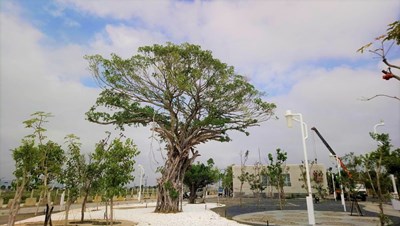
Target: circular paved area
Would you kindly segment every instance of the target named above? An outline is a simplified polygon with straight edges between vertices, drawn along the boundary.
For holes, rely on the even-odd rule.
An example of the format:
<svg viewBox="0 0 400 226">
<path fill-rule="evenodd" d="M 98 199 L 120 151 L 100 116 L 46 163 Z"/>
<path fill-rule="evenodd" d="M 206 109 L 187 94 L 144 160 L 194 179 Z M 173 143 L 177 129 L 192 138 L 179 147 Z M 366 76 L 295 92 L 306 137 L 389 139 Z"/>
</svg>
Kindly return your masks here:
<svg viewBox="0 0 400 226">
<path fill-rule="evenodd" d="M 278 200 L 270 199 L 261 199 L 261 202 L 246 202 L 241 205 L 238 205 L 227 207 L 225 214 L 226 217 L 231 218 L 237 221 L 252 225 L 308 225 L 308 221 L 307 208 L 305 199 L 288 199 L 283 211 L 278 209 Z M 344 212 L 344 208 L 340 201 L 328 200 L 324 200 L 314 205 L 316 225 L 331 225 L 356 226 L 360 225 L 365 226 L 379 225 L 378 211 L 379 213 L 378 203 L 374 202 L 359 202 L 359 205 L 362 211 L 362 216 L 359 215 L 354 205 L 353 212 L 351 213 L 352 201 L 346 201 L 346 208 L 347 212 Z M 400 225 L 400 212 L 393 209 L 391 205 L 385 204 L 384 207 L 384 212 L 389 218 L 393 226 L 394 225 Z"/>
<path fill-rule="evenodd" d="M 307 211 L 299 210 L 289 210 L 285 211 L 269 211 L 252 213 L 244 214 L 233 217 L 233 220 L 243 223 L 255 225 L 308 225 L 308 220 Z M 315 217 L 316 225 L 333 226 L 357 226 L 361 225 L 366 226 L 372 226 L 379 225 L 379 220 L 377 217 L 355 216 L 350 216 L 350 213 L 341 212 L 323 211 L 315 211 Z"/>
</svg>

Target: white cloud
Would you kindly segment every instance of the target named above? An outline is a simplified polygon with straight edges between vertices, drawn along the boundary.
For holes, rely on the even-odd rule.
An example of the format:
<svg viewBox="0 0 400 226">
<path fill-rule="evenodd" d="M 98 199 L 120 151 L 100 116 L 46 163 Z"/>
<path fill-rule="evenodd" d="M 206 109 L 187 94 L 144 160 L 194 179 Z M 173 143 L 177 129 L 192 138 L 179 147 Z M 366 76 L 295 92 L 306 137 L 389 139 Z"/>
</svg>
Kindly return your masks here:
<svg viewBox="0 0 400 226">
<path fill-rule="evenodd" d="M 79 11 L 100 17 L 112 18 L 124 20 L 129 20 L 138 18 L 145 17 L 145 19 L 156 18 L 164 11 L 169 7 L 170 3 L 169 1 L 164 1 L 160 0 L 150 1 L 145 4 L 141 1 L 131 1 L 127 0 L 115 1 L 102 0 L 90 1 L 68 0 L 58 0 L 62 7 L 72 7 Z M 149 12 L 153 12 L 150 15 Z"/>
<path fill-rule="evenodd" d="M 288 152 L 288 162 L 293 163 L 299 163 L 303 159 L 303 151 L 301 141 L 300 126 L 297 122 L 292 129 L 287 128 L 284 116 L 286 109 L 296 113 L 301 113 L 308 126 L 309 137 L 307 141 L 308 157 L 312 161 L 316 156 L 320 162 L 330 165 L 329 152 L 319 139 L 309 128 L 316 127 L 339 156 L 352 152 L 363 154 L 376 149 L 376 143 L 370 138 L 369 133 L 373 131 L 373 126 L 381 120 L 385 120 L 385 127 L 379 127 L 378 132 L 390 134 L 394 147 L 400 147 L 400 118 L 399 114 L 400 105 L 397 100 L 387 98 L 377 99 L 373 101 L 362 101 L 358 99 L 364 96 L 372 96 L 378 93 L 388 93 L 400 96 L 397 82 L 391 81 L 383 81 L 373 71 L 357 70 L 346 68 L 337 68 L 331 71 L 324 71 L 322 68 L 307 72 L 312 75 L 297 83 L 289 94 L 272 98 L 272 101 L 278 104 L 277 115 L 280 119 L 267 121 L 259 127 L 250 129 L 251 133 L 249 137 L 239 134 L 234 134 L 233 142 L 229 144 L 207 144 L 202 146 L 206 152 L 199 158 L 204 161 L 212 155 L 217 163 L 221 161 L 239 164 L 240 160 L 239 155 L 240 151 L 250 150 L 249 164 L 259 160 L 258 149 L 261 153 L 261 159 L 265 164 L 267 154 L 273 152 L 278 148 Z"/>
<path fill-rule="evenodd" d="M 56 48 L 44 47 L 40 44 L 46 41 L 46 36 L 25 21 L 21 20 L 15 15 L 7 13 L 1 13 L 1 66 L 0 103 L 1 107 L 0 130 L 0 156 L 0 178 L 9 177 L 14 168 L 10 150 L 19 146 L 21 138 L 33 132 L 29 129 L 24 128 L 23 121 L 29 119 L 31 114 L 37 111 L 51 112 L 54 116 L 45 126 L 48 130 L 47 135 L 50 139 L 63 145 L 63 138 L 68 134 L 73 133 L 80 137 L 83 144 L 83 150 L 87 153 L 92 151 L 95 144 L 105 136 L 104 131 L 114 131 L 113 127 L 106 127 L 93 124 L 85 120 L 85 112 L 95 103 L 99 90 L 86 87 L 80 83 L 80 78 L 88 75 L 86 63 L 83 59 L 85 49 L 77 45 L 69 45 Z M 149 135 L 147 127 L 144 129 L 128 130 L 129 135 L 139 144 L 143 145 L 142 141 L 146 141 Z"/>
<path fill-rule="evenodd" d="M 310 63 L 315 64 L 322 60 L 350 61 L 369 57 L 355 52 L 358 48 L 384 32 L 388 23 L 393 21 L 400 3 L 393 1 L 380 2 L 340 1 L 325 2 L 311 1 L 288 2 L 274 1 L 237 1 L 183 2 L 153 1 L 150 5 L 139 1 L 127 5 L 123 0 L 116 4 L 106 1 L 99 3 L 91 1 L 72 1 L 65 1 L 65 7 L 72 3 L 74 9 L 89 13 L 100 17 L 120 19 L 121 24 L 117 25 L 108 24 L 101 35 L 98 35 L 93 46 L 98 52 L 115 52 L 125 56 L 130 56 L 139 46 L 168 41 L 179 42 L 186 41 L 200 45 L 205 49 L 212 50 L 215 56 L 225 62 L 236 67 L 240 72 L 254 78 L 254 82 L 261 83 L 267 88 L 274 88 L 279 92 L 286 87 L 291 85 L 291 81 L 296 81 L 292 76 L 293 67 Z M 137 20 L 139 25 L 121 25 L 131 23 Z M 384 11 L 383 16 L 379 13 Z M 270 80 L 274 81 L 271 86 Z"/>
<path fill-rule="evenodd" d="M 247 137 L 238 133 L 232 133 L 233 143 L 212 142 L 199 146 L 202 155 L 198 160 L 206 160 L 212 156 L 219 167 L 240 162 L 239 151 L 251 150 L 249 164 L 258 161 L 258 148 L 264 161 L 267 154 L 279 147 L 288 152 L 290 163 L 299 163 L 303 156 L 299 125 L 292 129 L 287 129 L 283 115 L 286 109 L 302 113 L 309 127 L 316 126 L 339 155 L 352 151 L 362 153 L 374 149 L 376 143 L 367 135 L 382 118 L 386 124 L 378 130 L 389 133 L 395 146 L 400 147 L 400 103 L 394 99 L 380 98 L 365 102 L 358 99 L 381 93 L 400 96 L 397 82 L 381 80 L 380 70 L 386 67 L 379 62 L 367 61 L 372 55 L 355 53 L 357 49 L 385 30 L 387 24 L 395 20 L 400 3 L 393 1 L 380 2 L 376 1 L 332 1 L 328 2 L 306 1 L 297 2 L 291 1 L 196 1 L 192 3 L 159 1 L 71 1 L 60 1 L 61 6 L 56 14 L 70 18 L 63 10 L 68 8 L 94 18 L 113 19 L 101 29 L 92 34 L 89 42 L 84 46 L 73 43 L 66 45 L 58 44 L 54 39 L 50 47 L 46 45 L 47 35 L 21 18 L 17 7 L 9 5 L 14 10 L 4 10 L 1 14 L 1 81 L 0 85 L 1 123 L 1 159 L 0 178 L 13 169 L 9 149 L 18 146 L 20 139 L 30 132 L 21 125 L 34 111 L 41 110 L 55 114 L 49 124 L 49 137 L 60 143 L 68 132 L 81 136 L 85 151 L 90 151 L 95 143 L 104 136 L 103 130 L 111 129 L 89 123 L 84 120 L 84 114 L 95 101 L 99 90 L 83 86 L 79 81 L 89 75 L 82 55 L 99 53 L 106 57 L 112 52 L 127 58 L 134 54 L 139 46 L 170 41 L 178 43 L 184 41 L 200 44 L 202 48 L 212 50 L 215 57 L 235 67 L 239 72 L 247 76 L 267 93 L 273 91 L 273 96 L 266 99 L 278 104 L 277 114 L 281 119 L 267 121 L 259 127 L 250 129 L 251 135 Z M 150 128 L 131 128 L 126 131 L 126 135 L 133 138 L 142 152 L 137 162 L 145 166 L 150 185 L 154 183 L 154 171 L 156 167 L 150 149 Z M 309 159 L 314 158 L 315 152 L 320 160 L 329 164 L 328 152 L 318 139 L 311 134 L 308 140 Z M 155 152 L 157 159 L 161 160 L 159 153 Z M 325 67 L 326 61 L 332 64 Z M 360 60 L 365 67 L 361 68 Z"/>
<path fill-rule="evenodd" d="M 129 27 L 124 25 L 107 25 L 103 32 L 96 34 L 94 39 L 91 45 L 91 52 L 107 56 L 111 53 L 116 53 L 123 57 L 130 57 L 137 53 L 138 47 L 146 45 L 151 45 L 155 43 L 165 43 L 167 39 L 164 35 L 157 31 L 151 31 Z"/>
</svg>

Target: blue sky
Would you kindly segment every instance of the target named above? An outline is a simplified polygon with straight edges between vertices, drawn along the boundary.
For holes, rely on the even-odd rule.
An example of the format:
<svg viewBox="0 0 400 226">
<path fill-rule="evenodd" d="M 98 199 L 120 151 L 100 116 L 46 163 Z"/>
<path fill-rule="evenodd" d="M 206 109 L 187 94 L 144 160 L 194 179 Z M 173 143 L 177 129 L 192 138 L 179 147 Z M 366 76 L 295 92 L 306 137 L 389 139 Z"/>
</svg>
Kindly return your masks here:
<svg viewBox="0 0 400 226">
<path fill-rule="evenodd" d="M 112 22 L 112 20 L 108 20 L 83 14 L 67 8 L 63 9 L 54 1 L 39 0 L 35 1 L 17 0 L 16 2 L 21 6 L 22 16 L 25 20 L 31 21 L 33 26 L 37 27 L 40 30 L 56 45 L 63 45 L 71 43 L 76 43 L 84 45 L 88 44 L 94 33 L 100 31 L 106 23 Z"/>
<path fill-rule="evenodd" d="M 302 113 L 309 127 L 316 126 L 338 154 L 343 154 L 351 152 L 363 153 L 373 150 L 376 145 L 369 136 L 373 126 L 381 120 L 385 120 L 385 126 L 379 128 L 383 132 L 389 133 L 395 146 L 400 147 L 400 102 L 392 99 L 379 98 L 367 102 L 360 99 L 382 93 L 400 97 L 398 82 L 382 80 L 380 71 L 387 68 L 373 55 L 368 53 L 360 54 L 356 50 L 385 32 L 388 24 L 400 18 L 399 11 L 400 3 L 394 0 L 382 1 L 221 1 L 159 1 L 64 0 L 50 1 L 6 0 L 1 2 L 0 109 L 0 178 L 9 178 L 13 168 L 10 149 L 17 147 L 22 137 L 30 132 L 21 125 L 34 111 L 52 112 L 55 116 L 48 125 L 48 137 L 61 144 L 65 135 L 73 133 L 81 137 L 85 152 L 91 152 L 95 143 L 105 136 L 104 131 L 114 129 L 92 124 L 85 120 L 84 114 L 95 101 L 100 90 L 96 87 L 88 70 L 83 55 L 100 54 L 107 57 L 111 52 L 127 58 L 133 55 L 140 46 L 171 42 L 178 43 L 187 42 L 201 45 L 203 49 L 211 50 L 216 58 L 235 67 L 237 72 L 248 77 L 251 83 L 267 94 L 266 100 L 276 103 L 278 107 L 276 114 L 280 119 L 267 121 L 259 127 L 251 129 L 248 137 L 233 132 L 233 142 L 221 144 L 213 142 L 197 147 L 202 154 L 199 160 L 204 161 L 212 157 L 220 168 L 240 162 L 239 153 L 244 150 L 250 150 L 249 163 L 254 163 L 258 158 L 258 149 L 264 156 L 278 148 L 288 151 L 288 163 L 297 163 L 302 158 L 301 143 L 298 127 L 290 130 L 286 128 L 283 114 L 287 109 Z M 156 177 L 154 171 L 161 159 L 155 144 L 151 149 L 150 128 L 133 128 L 127 131 L 127 135 L 133 138 L 142 152 L 137 161 L 145 167 L 150 182 L 154 182 Z M 323 144 L 308 139 L 309 150 L 318 150 L 318 158 L 329 167 L 330 161 Z M 400 65 L 400 48 L 393 48 L 387 58 L 393 63 Z M 154 152 L 158 159 L 152 159 Z"/>
</svg>

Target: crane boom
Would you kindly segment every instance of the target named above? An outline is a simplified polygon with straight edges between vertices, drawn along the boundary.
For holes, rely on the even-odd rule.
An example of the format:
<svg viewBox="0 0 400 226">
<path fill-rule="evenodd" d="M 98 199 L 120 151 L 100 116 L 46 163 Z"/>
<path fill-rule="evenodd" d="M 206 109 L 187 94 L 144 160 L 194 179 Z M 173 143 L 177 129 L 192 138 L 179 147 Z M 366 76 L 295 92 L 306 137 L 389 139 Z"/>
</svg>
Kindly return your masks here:
<svg viewBox="0 0 400 226">
<path fill-rule="evenodd" d="M 328 149 L 333 156 L 336 156 L 336 154 L 327 142 L 322 136 L 319 132 L 315 127 L 313 127 L 310 129 L 316 132 L 316 133 Z"/>
<path fill-rule="evenodd" d="M 322 141 L 333 156 L 334 156 L 338 159 L 341 166 L 344 171 L 348 174 L 349 178 L 353 177 L 352 176 L 348 169 L 347 168 L 343 163 L 341 160 L 336 154 L 327 142 L 322 136 L 319 132 L 315 127 L 312 127 L 311 130 L 315 131 L 318 136 Z"/>
</svg>

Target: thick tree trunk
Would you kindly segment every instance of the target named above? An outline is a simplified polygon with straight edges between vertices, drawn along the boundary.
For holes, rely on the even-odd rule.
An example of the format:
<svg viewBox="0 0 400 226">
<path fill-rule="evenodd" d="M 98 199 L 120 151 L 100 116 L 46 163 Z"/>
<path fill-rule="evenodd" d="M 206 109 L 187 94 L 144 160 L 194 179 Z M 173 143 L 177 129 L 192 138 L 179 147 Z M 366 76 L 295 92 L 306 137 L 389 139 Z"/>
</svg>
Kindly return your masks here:
<svg viewBox="0 0 400 226">
<path fill-rule="evenodd" d="M 195 152 L 192 151 L 193 156 L 189 159 L 189 148 L 185 149 L 181 148 L 179 152 L 177 148 L 169 148 L 167 161 L 166 161 L 162 176 L 158 181 L 158 194 L 156 207 L 155 212 L 162 213 L 174 213 L 179 212 L 179 195 L 183 192 L 182 187 L 184 175 L 186 171 L 191 164 L 198 155 L 197 151 Z"/>
<path fill-rule="evenodd" d="M 190 188 L 189 202 L 190 204 L 194 204 L 196 199 L 197 194 L 196 193 L 196 188 L 194 184 L 192 184 Z"/>
<path fill-rule="evenodd" d="M 158 185 L 158 192 L 157 203 L 155 212 L 164 213 L 174 213 L 179 212 L 179 197 L 180 185 L 182 182 L 178 178 L 177 173 L 173 173 L 172 177 L 167 178 L 164 175 Z"/>
</svg>

